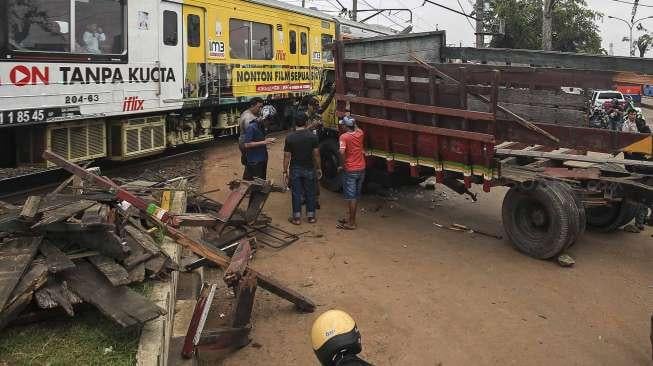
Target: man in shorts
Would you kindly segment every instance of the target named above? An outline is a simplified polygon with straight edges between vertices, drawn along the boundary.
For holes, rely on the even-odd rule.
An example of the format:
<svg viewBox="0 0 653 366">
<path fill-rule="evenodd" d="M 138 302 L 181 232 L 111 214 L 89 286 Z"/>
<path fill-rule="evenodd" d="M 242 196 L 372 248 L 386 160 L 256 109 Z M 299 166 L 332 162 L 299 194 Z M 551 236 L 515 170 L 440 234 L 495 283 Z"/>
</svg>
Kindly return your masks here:
<svg viewBox="0 0 653 366">
<path fill-rule="evenodd" d="M 342 166 L 338 167 L 338 171 L 342 170 L 342 182 L 344 198 L 348 203 L 348 217 L 340 220 L 337 227 L 346 230 L 355 230 L 357 227 L 356 218 L 358 201 L 361 195 L 363 183 L 365 176 L 364 136 L 364 132 L 356 126 L 354 118 L 346 115 L 339 123 L 342 133 L 339 139 L 339 147 Z"/>
</svg>

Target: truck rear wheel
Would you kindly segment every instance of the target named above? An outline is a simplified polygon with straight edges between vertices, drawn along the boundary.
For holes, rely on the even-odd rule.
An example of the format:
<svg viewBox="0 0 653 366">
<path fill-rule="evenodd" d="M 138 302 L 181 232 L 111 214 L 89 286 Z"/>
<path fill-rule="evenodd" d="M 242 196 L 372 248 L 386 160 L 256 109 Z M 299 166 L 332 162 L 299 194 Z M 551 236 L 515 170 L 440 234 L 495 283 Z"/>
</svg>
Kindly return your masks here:
<svg viewBox="0 0 653 366">
<path fill-rule="evenodd" d="M 548 259 L 557 255 L 565 249 L 570 240 L 570 236 L 578 229 L 569 227 L 577 222 L 570 217 L 573 213 L 569 206 L 568 197 L 560 192 L 560 188 L 555 185 L 549 186 L 535 182 L 530 188 L 514 187 L 507 192 L 502 205 L 502 213 L 503 225 L 508 237 L 516 248 L 522 252 L 534 258 L 541 259 Z"/>
<path fill-rule="evenodd" d="M 341 172 L 338 172 L 337 168 L 341 165 L 341 161 L 338 143 L 338 141 L 332 139 L 328 139 L 321 142 L 319 147 L 321 160 L 321 164 L 323 175 L 321 182 L 322 186 L 326 189 L 333 192 L 338 192 L 342 190 L 342 181 Z"/>
<path fill-rule="evenodd" d="M 570 221 L 569 223 L 570 231 L 569 237 L 565 249 L 569 248 L 575 244 L 577 240 L 586 231 L 586 214 L 584 205 L 578 196 L 574 191 L 571 186 L 563 182 L 555 181 L 550 181 L 546 184 L 563 196 L 565 201 L 569 203 L 567 205 Z"/>
</svg>

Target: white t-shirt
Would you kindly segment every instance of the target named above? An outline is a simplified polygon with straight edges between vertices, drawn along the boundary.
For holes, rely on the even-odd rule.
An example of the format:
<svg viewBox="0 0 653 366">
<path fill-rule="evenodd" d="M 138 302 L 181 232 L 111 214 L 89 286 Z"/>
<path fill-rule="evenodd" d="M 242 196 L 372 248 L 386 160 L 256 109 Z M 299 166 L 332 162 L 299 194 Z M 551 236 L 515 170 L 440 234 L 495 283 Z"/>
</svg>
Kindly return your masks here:
<svg viewBox="0 0 653 366">
<path fill-rule="evenodd" d="M 249 109 L 246 109 L 241 115 L 238 122 L 239 122 L 239 132 L 240 134 L 239 139 L 239 143 L 244 144 L 245 132 L 250 123 L 257 118 Z"/>
<path fill-rule="evenodd" d="M 100 54 L 101 52 L 99 47 L 99 43 L 105 41 L 106 37 L 104 33 L 96 33 L 98 32 L 93 33 L 89 31 L 85 31 L 83 35 L 83 40 L 85 45 L 88 52 L 96 54 Z"/>
<path fill-rule="evenodd" d="M 638 132 L 638 129 L 635 121 L 631 122 L 628 118 L 626 118 L 622 126 L 622 132 Z"/>
</svg>

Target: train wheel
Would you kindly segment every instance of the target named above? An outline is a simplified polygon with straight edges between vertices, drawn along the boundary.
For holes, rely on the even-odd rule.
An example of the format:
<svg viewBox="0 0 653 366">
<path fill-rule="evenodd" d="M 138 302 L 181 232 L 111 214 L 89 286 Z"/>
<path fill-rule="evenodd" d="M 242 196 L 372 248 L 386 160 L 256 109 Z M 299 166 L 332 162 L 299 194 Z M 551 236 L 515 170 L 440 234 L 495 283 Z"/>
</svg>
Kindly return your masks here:
<svg viewBox="0 0 653 366">
<path fill-rule="evenodd" d="M 328 190 L 334 192 L 339 192 L 342 188 L 342 174 L 337 169 L 341 164 L 340 152 L 339 151 L 338 141 L 334 139 L 327 139 L 321 143 L 319 147 L 323 174 L 321 182 L 322 186 Z"/>
<path fill-rule="evenodd" d="M 540 259 L 546 259 L 556 256 L 566 247 L 570 240 L 570 236 L 576 229 L 569 226 L 576 221 L 570 220 L 570 209 L 566 197 L 557 190 L 536 182 L 529 188 L 514 187 L 509 190 L 504 199 L 502 209 L 503 225 L 507 235 L 515 247 L 522 252 L 532 257 Z"/>
<path fill-rule="evenodd" d="M 621 202 L 616 202 L 609 205 L 594 207 L 587 210 L 587 225 L 593 230 L 606 233 L 615 231 L 620 227 L 625 225 L 631 221 L 635 217 L 637 208 L 637 203 L 629 200 L 625 200 Z"/>
</svg>

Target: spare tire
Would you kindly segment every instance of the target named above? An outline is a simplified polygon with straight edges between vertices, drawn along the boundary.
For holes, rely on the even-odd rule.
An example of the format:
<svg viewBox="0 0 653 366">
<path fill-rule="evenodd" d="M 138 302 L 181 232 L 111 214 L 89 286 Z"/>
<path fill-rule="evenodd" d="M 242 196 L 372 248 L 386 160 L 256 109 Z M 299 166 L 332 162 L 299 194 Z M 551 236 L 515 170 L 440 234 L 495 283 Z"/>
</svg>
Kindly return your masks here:
<svg viewBox="0 0 653 366">
<path fill-rule="evenodd" d="M 334 139 L 328 139 L 321 142 L 319 146 L 321 160 L 321 164 L 323 175 L 321 181 L 322 186 L 326 189 L 333 192 L 340 192 L 342 189 L 342 173 L 338 171 L 338 167 L 342 165 L 341 160 L 338 143 L 338 141 Z"/>
<path fill-rule="evenodd" d="M 569 203 L 559 191 L 535 182 L 529 188 L 519 187 L 514 187 L 509 190 L 504 198 L 502 208 L 502 215 L 504 230 L 514 246 L 520 251 L 534 258 L 541 259 L 549 259 L 559 254 L 566 246 L 569 241 L 570 232 L 575 229 L 570 228 Z"/>
</svg>

